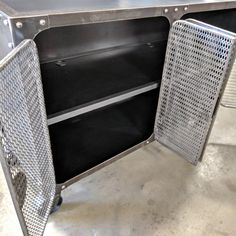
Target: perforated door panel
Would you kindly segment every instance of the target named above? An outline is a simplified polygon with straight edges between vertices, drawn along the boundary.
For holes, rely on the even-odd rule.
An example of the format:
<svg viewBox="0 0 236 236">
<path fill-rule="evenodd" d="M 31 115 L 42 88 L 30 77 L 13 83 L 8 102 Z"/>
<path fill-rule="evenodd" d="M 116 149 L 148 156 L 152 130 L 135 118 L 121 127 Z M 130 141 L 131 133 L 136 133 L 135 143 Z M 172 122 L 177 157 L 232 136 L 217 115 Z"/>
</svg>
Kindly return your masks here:
<svg viewBox="0 0 236 236">
<path fill-rule="evenodd" d="M 156 140 L 175 151 L 195 165 L 201 157 L 209 134 L 219 100 L 234 61 L 236 35 L 234 34 L 201 22 L 190 19 L 176 21 L 173 25 L 170 31 L 168 42 L 165 62 L 160 93 L 154 132 Z"/>
<path fill-rule="evenodd" d="M 37 236 L 42 235 L 53 203 L 56 185 L 48 132 L 46 115 L 42 88 L 40 71 L 37 50 L 32 40 L 26 40 L 11 52 L 0 64 L 0 115 L 1 137 L 1 161 L 6 178 L 24 235 Z"/>
<path fill-rule="evenodd" d="M 234 62 L 232 70 L 230 74 L 230 76 L 227 83 L 223 96 L 221 104 L 226 107 L 232 108 L 236 108 L 236 62 Z"/>
</svg>

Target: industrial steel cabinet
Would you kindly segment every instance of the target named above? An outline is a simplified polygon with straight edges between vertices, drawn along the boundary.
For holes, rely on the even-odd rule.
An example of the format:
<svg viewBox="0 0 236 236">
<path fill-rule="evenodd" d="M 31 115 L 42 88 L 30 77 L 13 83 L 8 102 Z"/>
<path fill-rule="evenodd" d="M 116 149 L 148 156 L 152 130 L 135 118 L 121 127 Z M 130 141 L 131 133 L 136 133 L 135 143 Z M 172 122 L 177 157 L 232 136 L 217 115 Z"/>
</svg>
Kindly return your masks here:
<svg viewBox="0 0 236 236">
<path fill-rule="evenodd" d="M 50 213 L 61 203 L 60 192 L 71 184 L 133 151 L 153 141 L 157 141 L 176 152 L 190 162 L 195 165 L 201 160 L 223 91 L 229 78 L 229 85 L 223 103 L 227 106 L 235 106 L 235 69 L 233 65 L 235 57 L 236 43 L 236 1 L 175 0 L 163 1 L 156 0 L 144 1 L 119 0 L 105 1 L 40 0 L 35 1 L 17 0 L 0 0 L 0 68 L 0 158 L 20 223 L 25 235 L 42 235 Z"/>
</svg>

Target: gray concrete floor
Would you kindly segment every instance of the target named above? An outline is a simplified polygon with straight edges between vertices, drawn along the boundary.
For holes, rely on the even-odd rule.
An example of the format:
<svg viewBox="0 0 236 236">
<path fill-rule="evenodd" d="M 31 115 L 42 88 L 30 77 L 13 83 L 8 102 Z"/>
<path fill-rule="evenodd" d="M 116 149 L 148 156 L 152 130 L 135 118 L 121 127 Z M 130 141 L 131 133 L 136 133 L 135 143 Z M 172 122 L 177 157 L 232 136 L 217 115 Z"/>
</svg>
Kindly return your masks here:
<svg viewBox="0 0 236 236">
<path fill-rule="evenodd" d="M 195 167 L 188 163 L 172 152 L 157 143 L 153 143 L 131 154 L 124 158 L 75 184 L 63 191 L 64 202 L 60 210 L 51 216 L 46 228 L 45 236 L 55 235 L 60 236 L 70 235 L 95 236 L 145 236 L 186 235 L 197 236 L 201 235 L 232 236 L 236 235 L 236 110 L 221 107 L 202 163 Z M 21 235 L 20 229 L 2 172 L 0 172 L 0 235 Z"/>
</svg>

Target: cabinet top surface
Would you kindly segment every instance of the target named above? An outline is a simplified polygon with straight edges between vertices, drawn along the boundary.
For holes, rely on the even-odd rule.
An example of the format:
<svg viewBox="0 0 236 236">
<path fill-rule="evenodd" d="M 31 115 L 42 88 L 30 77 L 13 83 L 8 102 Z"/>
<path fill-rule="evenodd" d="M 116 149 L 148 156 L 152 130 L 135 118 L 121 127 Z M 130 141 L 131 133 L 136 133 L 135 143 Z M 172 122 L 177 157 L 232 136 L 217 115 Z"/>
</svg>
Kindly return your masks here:
<svg viewBox="0 0 236 236">
<path fill-rule="evenodd" d="M 0 10 L 4 12 L 10 16 L 28 16 L 61 14 L 65 13 L 82 12 L 110 11 L 125 10 L 133 10 L 139 8 L 161 8 L 166 7 L 187 5 L 188 6 L 198 4 L 210 4 L 219 3 L 224 4 L 231 3 L 236 1 L 223 0 L 164 0 L 166 1 L 160 0 L 32 0 L 0 0 Z"/>
</svg>

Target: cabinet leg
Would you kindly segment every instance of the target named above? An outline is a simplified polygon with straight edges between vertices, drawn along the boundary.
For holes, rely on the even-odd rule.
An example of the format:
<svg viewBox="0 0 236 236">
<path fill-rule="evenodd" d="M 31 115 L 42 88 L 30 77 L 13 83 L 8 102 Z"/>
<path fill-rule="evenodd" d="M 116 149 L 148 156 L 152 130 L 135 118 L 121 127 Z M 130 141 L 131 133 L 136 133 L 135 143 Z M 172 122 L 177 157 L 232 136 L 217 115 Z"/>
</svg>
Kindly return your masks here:
<svg viewBox="0 0 236 236">
<path fill-rule="evenodd" d="M 61 191 L 58 191 L 55 196 L 52 208 L 50 214 L 52 214 L 58 211 L 63 202 L 63 199 L 61 195 Z"/>
</svg>

